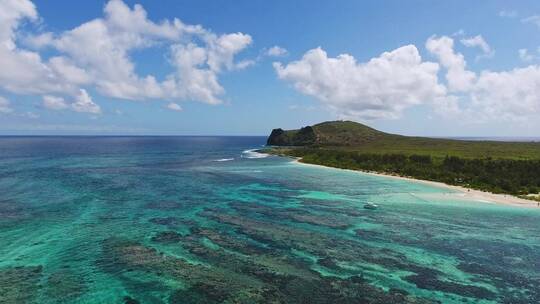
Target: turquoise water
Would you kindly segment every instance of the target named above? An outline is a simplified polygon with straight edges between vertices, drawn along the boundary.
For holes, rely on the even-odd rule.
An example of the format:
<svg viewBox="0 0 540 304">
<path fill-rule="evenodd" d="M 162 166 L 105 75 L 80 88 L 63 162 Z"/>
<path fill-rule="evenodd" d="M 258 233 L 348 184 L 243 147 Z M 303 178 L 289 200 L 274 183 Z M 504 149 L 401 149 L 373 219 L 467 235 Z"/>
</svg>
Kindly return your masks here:
<svg viewBox="0 0 540 304">
<path fill-rule="evenodd" d="M 540 210 L 465 201 L 459 194 L 422 184 L 331 169 L 296 164 L 285 158 L 267 157 L 244 150 L 261 147 L 265 140 L 259 137 L 42 137 L 0 138 L 0 303 L 448 303 L 540 303 Z M 367 210 L 362 207 L 368 200 L 381 206 L 378 210 Z"/>
</svg>

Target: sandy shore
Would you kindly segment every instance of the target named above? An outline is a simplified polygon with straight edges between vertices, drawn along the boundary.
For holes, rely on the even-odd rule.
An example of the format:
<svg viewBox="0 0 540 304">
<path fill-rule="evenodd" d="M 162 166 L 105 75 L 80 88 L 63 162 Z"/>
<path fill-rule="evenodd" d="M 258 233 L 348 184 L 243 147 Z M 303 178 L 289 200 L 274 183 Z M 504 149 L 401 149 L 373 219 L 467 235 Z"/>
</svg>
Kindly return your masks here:
<svg viewBox="0 0 540 304">
<path fill-rule="evenodd" d="M 296 163 L 308 166 L 313 166 L 325 168 L 329 168 L 349 171 L 361 174 L 365 174 L 410 181 L 411 182 L 421 183 L 437 187 L 453 190 L 459 192 L 454 198 L 459 200 L 476 201 L 486 203 L 491 203 L 515 206 L 540 208 L 538 202 L 517 197 L 510 195 L 498 194 L 457 186 L 450 185 L 440 182 L 422 180 L 394 175 L 374 172 L 346 169 L 337 168 L 320 165 L 305 163 L 301 162 L 299 158 L 292 161 Z"/>
</svg>

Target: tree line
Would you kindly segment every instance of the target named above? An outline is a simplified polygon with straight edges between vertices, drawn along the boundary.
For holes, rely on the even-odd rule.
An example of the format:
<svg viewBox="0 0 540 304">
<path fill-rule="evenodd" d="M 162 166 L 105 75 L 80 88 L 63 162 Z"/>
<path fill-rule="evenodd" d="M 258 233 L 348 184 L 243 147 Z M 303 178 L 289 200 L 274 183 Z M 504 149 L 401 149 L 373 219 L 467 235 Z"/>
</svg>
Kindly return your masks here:
<svg viewBox="0 0 540 304">
<path fill-rule="evenodd" d="M 363 153 L 350 151 L 309 148 L 291 149 L 287 154 L 297 157 L 302 157 L 303 162 L 340 168 L 372 171 L 396 174 L 420 179 L 437 181 L 453 185 L 458 185 L 495 193 L 504 193 L 516 195 L 523 195 L 540 192 L 540 160 L 525 160 L 478 158 L 463 158 L 455 156 L 448 156 L 440 158 L 434 158 L 429 155 L 381 154 Z"/>
</svg>

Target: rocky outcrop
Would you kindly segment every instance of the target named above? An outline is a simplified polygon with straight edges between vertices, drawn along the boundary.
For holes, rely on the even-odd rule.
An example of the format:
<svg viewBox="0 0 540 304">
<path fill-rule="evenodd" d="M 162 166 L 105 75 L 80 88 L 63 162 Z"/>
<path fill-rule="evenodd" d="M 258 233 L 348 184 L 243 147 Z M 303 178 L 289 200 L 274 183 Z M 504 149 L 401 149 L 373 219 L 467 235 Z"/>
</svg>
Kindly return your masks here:
<svg viewBox="0 0 540 304">
<path fill-rule="evenodd" d="M 285 131 L 280 128 L 272 130 L 272 131 L 267 141 L 267 145 L 278 146 L 301 146 L 312 145 L 316 143 L 316 134 L 314 130 L 311 126 L 307 126 L 298 130 Z"/>
</svg>

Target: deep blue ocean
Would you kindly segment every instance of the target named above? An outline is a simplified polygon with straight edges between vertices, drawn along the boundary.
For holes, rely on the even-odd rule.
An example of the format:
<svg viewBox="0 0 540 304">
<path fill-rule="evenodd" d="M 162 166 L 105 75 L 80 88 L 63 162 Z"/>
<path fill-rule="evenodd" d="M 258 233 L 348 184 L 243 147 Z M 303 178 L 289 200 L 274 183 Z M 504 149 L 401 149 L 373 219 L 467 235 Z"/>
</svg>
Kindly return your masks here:
<svg viewBox="0 0 540 304">
<path fill-rule="evenodd" d="M 458 193 L 424 184 L 335 169 L 298 164 L 291 159 L 261 154 L 253 151 L 265 145 L 265 137 L 0 137 L 0 303 L 406 303 L 540 303 L 540 209 L 503 206 L 487 202 L 467 201 Z M 379 204 L 378 210 L 363 209 L 366 202 Z"/>
</svg>

